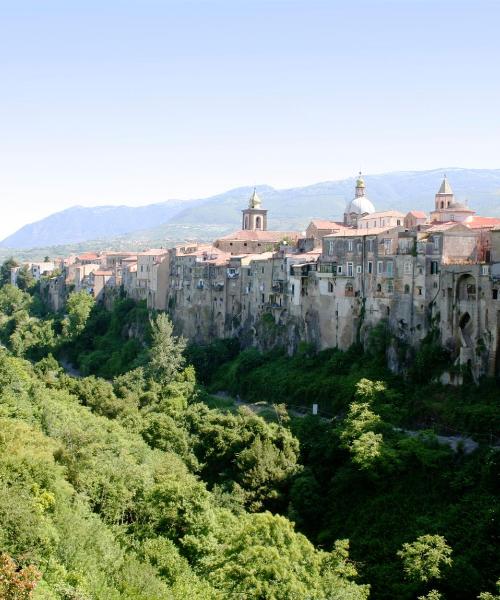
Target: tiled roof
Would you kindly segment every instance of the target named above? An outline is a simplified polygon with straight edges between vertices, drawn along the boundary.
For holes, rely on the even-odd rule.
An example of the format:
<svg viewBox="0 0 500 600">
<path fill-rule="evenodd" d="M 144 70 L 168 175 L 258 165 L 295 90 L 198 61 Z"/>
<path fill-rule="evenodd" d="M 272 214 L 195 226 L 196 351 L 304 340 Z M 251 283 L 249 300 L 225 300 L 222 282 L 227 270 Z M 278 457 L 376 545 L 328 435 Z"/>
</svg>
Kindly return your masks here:
<svg viewBox="0 0 500 600">
<path fill-rule="evenodd" d="M 163 248 L 157 249 L 158 248 L 153 248 L 140 253 L 141 255 L 146 256 L 152 256 L 163 255 L 168 254 L 168 250 Z"/>
<path fill-rule="evenodd" d="M 110 271 L 100 270 L 99 271 L 95 271 L 94 274 L 96 276 L 112 276 L 114 272 Z"/>
<path fill-rule="evenodd" d="M 359 221 L 367 221 L 382 217 L 388 217 L 393 216 L 398 217 L 402 217 L 406 216 L 402 213 L 398 211 L 394 210 L 386 210 L 388 211 L 384 211 L 374 212 L 369 214 L 365 216 L 360 218 Z"/>
<path fill-rule="evenodd" d="M 466 226 L 472 229 L 487 228 L 492 228 L 500 226 L 500 218 L 492 217 L 488 217 L 474 216 L 467 219 L 465 223 Z"/>
<path fill-rule="evenodd" d="M 342 223 L 328 220 L 314 219 L 310 222 L 318 229 L 336 229 L 345 228 L 345 225 Z"/>
<path fill-rule="evenodd" d="M 411 212 L 410 210 L 407 216 L 410 215 L 414 216 L 416 218 L 427 218 L 427 214 L 425 212 L 421 211 L 412 210 Z"/>
<path fill-rule="evenodd" d="M 467 227 L 466 223 L 455 221 L 450 221 L 446 222 L 436 222 L 432 223 L 429 228 L 424 229 L 425 233 L 435 233 L 445 231 L 457 226 Z"/>
<path fill-rule="evenodd" d="M 392 230 L 397 229 L 397 227 L 393 226 L 391 227 L 363 228 L 355 229 L 357 228 L 345 228 L 345 230 L 340 231 L 323 237 L 325 238 L 332 238 L 355 237 L 368 236 L 372 235 L 376 235 L 383 232 L 388 232 Z"/>
<path fill-rule="evenodd" d="M 80 254 L 75 258 L 78 260 L 94 260 L 100 257 L 99 256 L 97 253 L 88 252 Z"/>
</svg>

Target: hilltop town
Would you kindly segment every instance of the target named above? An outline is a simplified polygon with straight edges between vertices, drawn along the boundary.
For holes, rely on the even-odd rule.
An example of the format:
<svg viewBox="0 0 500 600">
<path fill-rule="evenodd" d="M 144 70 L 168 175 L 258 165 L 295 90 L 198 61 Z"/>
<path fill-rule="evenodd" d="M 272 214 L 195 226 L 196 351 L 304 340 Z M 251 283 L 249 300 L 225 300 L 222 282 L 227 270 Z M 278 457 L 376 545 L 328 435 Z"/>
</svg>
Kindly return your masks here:
<svg viewBox="0 0 500 600">
<path fill-rule="evenodd" d="M 178 333 L 201 344 L 218 338 L 239 337 L 244 345 L 255 345 L 266 349 L 278 344 L 294 352 L 302 340 L 320 348 L 337 347 L 344 350 L 357 341 L 365 341 L 369 331 L 382 321 L 387 323 L 394 337 L 414 347 L 432 330 L 438 332 L 441 344 L 450 351 L 457 365 L 469 365 L 475 377 L 500 373 L 500 309 L 498 292 L 500 285 L 500 218 L 477 215 L 472 208 L 456 200 L 450 183 L 445 175 L 432 203 L 404 214 L 395 210 L 378 212 L 368 197 L 364 180 L 360 173 L 352 199 L 347 201 L 343 221 L 312 220 L 304 232 L 268 230 L 265 202 L 255 190 L 242 212 L 241 229 L 207 244 L 183 244 L 170 248 L 155 248 L 142 252 L 89 252 L 59 261 L 27 264 L 34 277 L 42 280 L 42 291 L 53 310 L 62 310 L 69 291 L 86 290 L 107 307 L 121 294 L 147 304 L 148 308 L 169 312 Z M 12 269 L 13 285 L 20 269 Z"/>
</svg>

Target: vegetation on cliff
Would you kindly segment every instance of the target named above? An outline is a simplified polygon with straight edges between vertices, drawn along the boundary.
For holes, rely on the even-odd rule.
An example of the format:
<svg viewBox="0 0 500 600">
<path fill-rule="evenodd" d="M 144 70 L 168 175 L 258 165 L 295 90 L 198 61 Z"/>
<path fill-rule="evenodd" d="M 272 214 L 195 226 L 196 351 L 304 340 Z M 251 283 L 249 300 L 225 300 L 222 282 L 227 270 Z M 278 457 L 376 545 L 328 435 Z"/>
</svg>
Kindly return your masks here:
<svg viewBox="0 0 500 600">
<path fill-rule="evenodd" d="M 379 599 L 494 598 L 498 570 L 499 520 L 498 483 L 500 453 L 484 444 L 471 455 L 439 444 L 431 432 L 409 437 L 400 429 L 414 425 L 436 405 L 445 405 L 437 418 L 489 430 L 498 409 L 493 393 L 481 399 L 479 390 L 467 387 L 456 392 L 454 400 L 472 409 L 466 418 L 460 408 L 453 412 L 444 388 L 427 382 L 422 398 L 413 380 L 404 381 L 384 370 L 378 353 L 336 352 L 317 353 L 305 346 L 295 358 L 279 353 L 240 352 L 234 342 L 218 342 L 209 348 L 184 348 L 165 316 L 148 315 L 144 307 L 122 299 L 110 313 L 75 294 L 69 302 L 66 315 L 47 315 L 34 287 L 26 293 L 7 284 L 0 288 L 0 491 L 0 592 L 5 599 L 30 598 L 49 600 L 199 598 L 286 599 Z M 247 399 L 285 402 L 291 407 L 320 402 L 322 417 L 301 417 L 276 410 L 279 418 L 268 422 L 245 406 L 210 408 L 209 390 L 226 389 Z M 52 356 L 59 356 L 81 368 L 84 376 L 70 376 Z M 491 422 L 483 428 L 487 412 Z"/>
</svg>

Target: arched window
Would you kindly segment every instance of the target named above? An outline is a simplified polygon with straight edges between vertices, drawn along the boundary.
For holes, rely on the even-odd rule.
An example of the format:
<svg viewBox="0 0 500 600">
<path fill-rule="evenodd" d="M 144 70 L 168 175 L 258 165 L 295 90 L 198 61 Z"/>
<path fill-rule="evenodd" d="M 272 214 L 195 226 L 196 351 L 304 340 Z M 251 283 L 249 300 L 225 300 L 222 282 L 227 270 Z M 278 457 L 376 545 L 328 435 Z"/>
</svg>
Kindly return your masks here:
<svg viewBox="0 0 500 600">
<path fill-rule="evenodd" d="M 378 284 L 377 285 L 377 292 L 381 292 L 382 291 L 382 287 L 380 283 Z"/>
<path fill-rule="evenodd" d="M 262 220 L 260 216 L 257 216 L 256 219 L 255 224 L 256 222 L 256 229 L 261 229 L 262 227 L 261 222 L 262 224 Z"/>
<path fill-rule="evenodd" d="M 444 203 L 442 200 L 441 205 L 441 209 L 444 209 Z"/>
<path fill-rule="evenodd" d="M 407 284 L 405 284 L 404 288 L 404 292 L 405 294 L 409 294 L 410 292 L 410 286 Z"/>
<path fill-rule="evenodd" d="M 345 296 L 353 296 L 354 292 L 354 289 L 352 284 L 351 283 L 347 283 L 345 286 Z"/>
<path fill-rule="evenodd" d="M 248 215 L 245 215 L 244 224 L 244 229 L 249 229 L 249 219 Z"/>
</svg>

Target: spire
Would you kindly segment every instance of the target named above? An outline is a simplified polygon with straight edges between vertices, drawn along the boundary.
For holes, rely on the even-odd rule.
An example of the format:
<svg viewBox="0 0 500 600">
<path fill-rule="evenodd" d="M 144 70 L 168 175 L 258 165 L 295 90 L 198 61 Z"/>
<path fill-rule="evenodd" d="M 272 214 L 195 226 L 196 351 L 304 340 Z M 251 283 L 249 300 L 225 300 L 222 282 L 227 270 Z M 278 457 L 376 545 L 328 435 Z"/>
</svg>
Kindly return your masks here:
<svg viewBox="0 0 500 600">
<path fill-rule="evenodd" d="M 254 186 L 254 190 L 251 197 L 249 201 L 249 208 L 253 209 L 254 208 L 259 209 L 261 206 L 262 202 L 259 196 L 256 191 L 256 189 Z"/>
<path fill-rule="evenodd" d="M 445 175 L 444 173 L 444 177 L 438 193 L 439 194 L 453 195 L 453 192 L 451 187 L 447 179 L 446 173 Z"/>
</svg>

